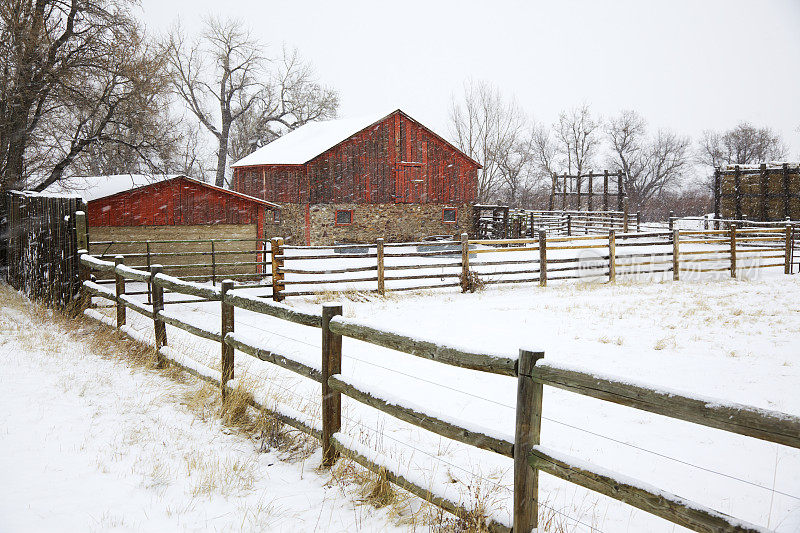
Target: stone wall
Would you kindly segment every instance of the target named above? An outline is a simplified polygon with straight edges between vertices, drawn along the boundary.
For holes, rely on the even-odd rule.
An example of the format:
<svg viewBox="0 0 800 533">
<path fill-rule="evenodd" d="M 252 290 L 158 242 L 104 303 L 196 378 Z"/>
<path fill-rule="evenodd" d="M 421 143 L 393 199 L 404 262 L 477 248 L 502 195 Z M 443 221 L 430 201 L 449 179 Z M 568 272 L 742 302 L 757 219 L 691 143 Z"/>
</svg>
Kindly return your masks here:
<svg viewBox="0 0 800 533">
<path fill-rule="evenodd" d="M 472 233 L 472 206 L 468 204 L 453 206 L 444 206 L 440 204 L 392 204 L 317 204 L 309 206 L 310 236 L 310 245 L 330 245 L 335 243 L 360 242 L 373 242 L 378 238 L 383 238 L 388 242 L 416 241 L 432 235 L 452 235 L 463 232 Z M 282 231 L 287 243 L 298 245 L 306 244 L 305 233 L 305 204 L 283 204 L 281 211 L 282 220 L 278 232 Z M 352 210 L 352 222 L 348 225 L 336 225 L 336 210 Z M 457 207 L 457 221 L 453 223 L 443 223 L 443 211 L 445 207 Z"/>
</svg>

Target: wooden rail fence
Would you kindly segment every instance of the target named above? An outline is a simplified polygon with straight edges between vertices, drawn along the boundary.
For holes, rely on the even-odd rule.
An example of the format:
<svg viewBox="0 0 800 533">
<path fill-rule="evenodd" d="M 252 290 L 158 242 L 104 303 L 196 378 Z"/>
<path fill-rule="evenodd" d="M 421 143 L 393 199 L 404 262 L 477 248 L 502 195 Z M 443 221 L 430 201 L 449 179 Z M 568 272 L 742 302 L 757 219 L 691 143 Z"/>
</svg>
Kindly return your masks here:
<svg viewBox="0 0 800 533">
<path fill-rule="evenodd" d="M 577 368 L 546 363 L 543 353 L 521 350 L 517 358 L 479 352 L 383 330 L 343 316 L 341 304 L 324 305 L 320 314 L 302 311 L 236 290 L 232 281 L 224 280 L 221 287 L 207 286 L 166 276 L 156 264 L 147 271 L 125 266 L 121 258 L 107 262 L 84 253 L 81 258 L 85 306 L 93 296 L 107 299 L 117 307 L 115 326 L 123 327 L 127 308 L 152 319 L 157 352 L 162 359 L 220 387 L 221 394 L 228 395 L 233 380 L 235 351 L 266 361 L 321 384 L 322 424 L 305 420 L 299 413 L 279 405 L 268 408 L 250 396 L 249 403 L 284 423 L 321 441 L 324 466 L 331 467 L 339 454 L 345 454 L 367 469 L 385 475 L 391 482 L 461 518 L 475 511 L 458 501 L 446 497 L 402 474 L 396 464 L 368 449 L 342 431 L 341 394 L 440 436 L 514 459 L 514 499 L 512 524 L 487 518 L 489 531 L 531 531 L 538 527 L 538 472 L 545 472 L 606 495 L 700 533 L 718 531 L 742 532 L 767 531 L 761 527 L 752 525 L 643 483 L 621 476 L 540 445 L 543 385 L 552 386 L 603 400 L 800 449 L 800 417 L 668 391 L 590 373 Z M 485 433 L 466 422 L 396 398 L 368 381 L 341 374 L 343 336 L 451 366 L 517 378 L 516 430 L 513 439 Z M 318 368 L 298 361 L 286 354 L 251 343 L 237 333 L 234 326 L 236 307 L 321 330 L 322 346 Z M 164 311 L 162 290 L 166 290 L 220 302 L 221 329 L 213 330 L 190 323 L 177 314 Z M 221 344 L 221 372 L 210 368 L 170 348 L 166 328 L 166 324 Z M 154 286 L 152 305 L 146 305 L 125 295 L 125 281 L 150 281 Z M 115 291 L 89 280 L 91 270 L 115 276 Z"/>
</svg>

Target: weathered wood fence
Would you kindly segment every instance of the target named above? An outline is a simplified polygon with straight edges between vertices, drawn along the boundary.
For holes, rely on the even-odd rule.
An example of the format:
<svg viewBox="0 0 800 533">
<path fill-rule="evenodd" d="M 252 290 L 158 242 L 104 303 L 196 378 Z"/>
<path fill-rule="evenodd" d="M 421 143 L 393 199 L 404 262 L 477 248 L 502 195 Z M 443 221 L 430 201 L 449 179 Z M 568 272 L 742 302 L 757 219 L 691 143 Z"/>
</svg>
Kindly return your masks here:
<svg viewBox="0 0 800 533">
<path fill-rule="evenodd" d="M 476 205 L 474 209 L 475 218 L 473 232 L 478 239 L 510 239 L 536 236 L 539 231 L 544 230 L 551 234 L 564 235 L 580 235 L 602 233 L 612 229 L 623 232 L 641 231 L 643 227 L 640 213 L 628 213 L 628 211 L 604 211 L 534 210 L 512 209 L 504 206 Z"/>
<path fill-rule="evenodd" d="M 9 284 L 29 296 L 60 307 L 67 307 L 78 294 L 80 289 L 78 248 L 76 238 L 76 213 L 86 209 L 81 199 L 76 197 L 57 197 L 28 192 L 10 191 L 5 197 L 6 237 L 6 278 Z"/>
<path fill-rule="evenodd" d="M 224 280 L 220 288 L 201 285 L 162 274 L 160 266 L 152 264 L 149 271 L 130 268 L 120 261 L 103 261 L 87 254 L 82 256 L 85 304 L 94 296 L 110 300 L 116 307 L 115 326 L 124 326 L 128 308 L 152 319 L 157 353 L 163 362 L 169 362 L 219 387 L 223 397 L 231 391 L 236 351 L 276 365 L 321 384 L 321 423 L 304 421 L 297 411 L 279 406 L 268 408 L 250 396 L 249 403 L 284 423 L 321 441 L 324 467 L 331 467 L 341 453 L 413 494 L 462 518 L 476 511 L 403 474 L 398 464 L 366 447 L 342 431 L 342 395 L 441 436 L 507 457 L 514 462 L 514 489 L 513 524 L 487 519 L 490 531 L 531 531 L 538 527 L 538 474 L 540 470 L 606 495 L 696 531 L 752 532 L 765 530 L 635 480 L 621 476 L 540 445 L 540 433 L 543 408 L 543 384 L 644 410 L 800 449 L 800 417 L 666 391 L 542 361 L 544 353 L 521 350 L 518 358 L 474 351 L 376 328 L 359 320 L 342 317 L 342 305 L 326 304 L 319 313 L 301 311 L 235 290 L 232 280 Z M 516 430 L 513 439 L 488 434 L 468 422 L 416 405 L 411 398 L 400 400 L 366 380 L 341 374 L 343 336 L 451 366 L 512 377 L 517 380 Z M 304 364 L 283 353 L 250 342 L 235 332 L 235 309 L 243 309 L 321 330 L 322 344 L 319 366 Z M 220 329 L 211 330 L 188 322 L 177 313 L 164 311 L 163 290 L 175 292 L 220 302 Z M 170 348 L 166 324 L 220 344 L 221 371 L 214 370 Z M 150 282 L 154 288 L 151 306 L 125 295 L 125 281 Z M 91 270 L 115 276 L 115 291 L 88 280 Z"/>
</svg>

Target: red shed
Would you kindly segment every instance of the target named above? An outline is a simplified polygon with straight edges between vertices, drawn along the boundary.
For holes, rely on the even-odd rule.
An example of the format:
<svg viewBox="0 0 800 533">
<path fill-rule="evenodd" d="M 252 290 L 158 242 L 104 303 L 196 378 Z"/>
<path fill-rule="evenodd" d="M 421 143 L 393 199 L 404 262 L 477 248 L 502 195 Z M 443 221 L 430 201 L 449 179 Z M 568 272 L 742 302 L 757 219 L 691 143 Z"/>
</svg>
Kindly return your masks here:
<svg viewBox="0 0 800 533">
<path fill-rule="evenodd" d="M 87 218 L 91 242 L 118 243 L 152 241 L 148 248 L 155 256 L 160 252 L 207 252 L 212 239 L 231 239 L 229 243 L 218 243 L 216 251 L 221 253 L 220 262 L 248 260 L 240 254 L 223 255 L 225 251 L 238 252 L 263 249 L 265 239 L 275 236 L 279 205 L 260 199 L 218 187 L 184 176 L 117 175 L 86 178 L 71 178 L 58 184 L 59 192 L 66 190 L 82 194 L 88 205 Z M 108 244 L 91 248 L 93 253 L 141 253 L 140 245 L 133 244 L 127 245 Z M 162 259 L 167 263 L 200 264 L 208 261 L 207 257 L 197 254 L 185 257 L 169 256 Z M 195 243 L 173 243 L 157 241 L 187 241 L 206 241 Z M 182 269 L 179 274 L 195 274 Z M 225 274 L 225 269 L 219 269 L 217 274 Z M 254 253 L 252 261 L 261 258 Z"/>
<path fill-rule="evenodd" d="M 366 242 L 382 237 L 392 240 L 415 240 L 425 236 L 458 233 L 470 230 L 473 203 L 477 194 L 477 172 L 480 165 L 429 129 L 399 110 L 358 118 L 309 123 L 283 136 L 234 164 L 233 190 L 281 204 L 280 230 L 286 238 L 298 243 L 329 244 L 336 242 Z"/>
</svg>

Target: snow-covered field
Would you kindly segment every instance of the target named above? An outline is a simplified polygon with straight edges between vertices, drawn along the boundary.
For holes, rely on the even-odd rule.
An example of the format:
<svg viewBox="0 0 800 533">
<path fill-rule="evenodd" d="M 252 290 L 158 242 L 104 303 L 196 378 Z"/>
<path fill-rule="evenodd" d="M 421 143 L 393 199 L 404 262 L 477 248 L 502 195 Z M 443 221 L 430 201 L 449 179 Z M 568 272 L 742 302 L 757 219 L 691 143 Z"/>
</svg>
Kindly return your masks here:
<svg viewBox="0 0 800 533">
<path fill-rule="evenodd" d="M 173 379 L 154 370 L 129 364 L 109 347 L 99 348 L 86 340 L 102 332 L 97 326 L 84 324 L 78 329 L 66 331 L 67 324 L 0 284 L 0 460 L 0 532 L 173 531 L 402 531 L 390 524 L 386 512 L 359 504 L 324 472 L 318 472 L 319 452 L 302 461 L 286 462 L 279 451 L 263 451 L 260 443 L 221 425 L 215 416 L 202 417 L 186 406 L 201 390 L 194 379 Z"/>
<path fill-rule="evenodd" d="M 777 268 L 749 271 L 750 280 L 730 280 L 724 273 L 701 280 L 632 282 L 566 282 L 543 288 L 532 285 L 495 286 L 477 294 L 462 294 L 452 289 L 383 298 L 359 296 L 358 301 L 344 301 L 345 315 L 408 334 L 514 357 L 520 347 L 546 351 L 546 359 L 663 387 L 800 415 L 800 341 L 800 276 L 783 276 Z M 800 451 L 546 388 L 542 444 L 651 484 L 739 518 L 783 532 L 800 531 Z M 343 374 L 450 418 L 483 426 L 512 440 L 516 383 L 510 378 L 457 369 L 345 338 Z M 510 460 L 435 436 L 344 398 L 344 432 L 386 455 L 414 477 L 426 479 L 433 489 L 485 505 L 498 520 L 509 522 L 512 475 Z M 673 524 L 543 474 L 541 484 L 544 518 L 568 531 L 674 531 Z M 317 367 L 320 363 L 320 330 L 236 309 L 236 332 L 249 341 Z M 319 385 L 236 352 L 236 372 L 264 394 L 305 412 L 312 420 L 319 405 Z M 220 347 L 168 326 L 170 346 L 208 365 L 217 363 Z M 219 302 L 167 306 L 188 321 L 216 329 L 219 322 Z M 290 305 L 319 312 L 319 298 L 289 299 Z M 130 320 L 134 329 L 152 338 L 152 323 L 141 316 Z"/>
</svg>

